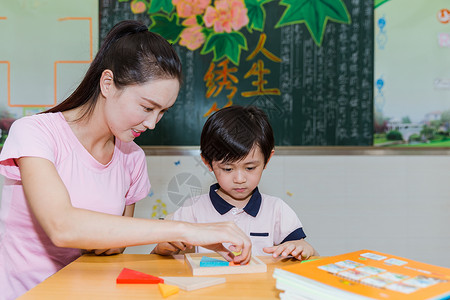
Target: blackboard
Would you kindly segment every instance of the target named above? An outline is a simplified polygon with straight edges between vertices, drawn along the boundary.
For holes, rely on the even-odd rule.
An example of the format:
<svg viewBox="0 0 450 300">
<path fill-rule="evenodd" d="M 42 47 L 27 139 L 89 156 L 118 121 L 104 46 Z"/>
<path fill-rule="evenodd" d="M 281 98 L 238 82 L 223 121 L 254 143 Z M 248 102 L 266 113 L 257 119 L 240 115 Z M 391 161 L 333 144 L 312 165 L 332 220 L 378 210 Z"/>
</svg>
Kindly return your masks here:
<svg viewBox="0 0 450 300">
<path fill-rule="evenodd" d="M 278 26 L 282 18 L 293 12 L 293 7 L 282 1 L 247 1 L 248 13 L 265 13 L 264 24 L 255 22 L 239 30 L 240 36 L 246 40 L 246 47 L 240 48 L 239 60 L 224 62 L 227 57 L 217 58 L 212 51 L 202 53 L 202 46 L 193 52 L 180 44 L 180 40 L 171 40 L 182 61 L 184 70 L 184 83 L 175 106 L 167 113 L 153 131 L 148 131 L 135 141 L 142 146 L 187 146 L 199 144 L 201 129 L 214 103 L 219 108 L 231 103 L 241 105 L 255 105 L 262 108 L 268 114 L 275 133 L 276 146 L 371 146 L 373 142 L 373 24 L 374 2 L 365 0 L 299 1 L 321 6 L 319 12 L 329 14 L 319 22 L 311 23 L 311 14 L 307 14 L 304 20 Z M 130 7 L 132 1 L 100 0 L 100 41 L 104 38 L 109 29 L 120 20 L 131 19 L 140 20 L 149 25 L 150 30 L 165 34 L 167 39 L 173 39 L 177 32 L 165 32 L 155 25 L 162 20 L 182 27 L 182 18 L 176 21 L 177 7 L 171 7 L 171 0 L 154 1 L 161 7 L 155 7 L 142 0 L 147 9 L 141 13 L 133 13 Z M 229 85 L 216 94 L 211 94 L 211 81 L 208 87 L 208 72 L 212 62 L 216 71 L 220 70 L 219 65 L 235 68 L 234 78 L 228 78 Z M 333 15 L 332 7 L 326 7 L 328 2 L 332 6 L 341 3 L 348 16 L 348 21 Z M 268 72 L 259 78 L 251 68 Z M 258 87 L 257 78 L 266 80 Z M 257 10 L 250 6 L 253 2 L 259 5 Z M 254 90 L 260 90 L 256 95 L 250 95 Z M 311 12 L 302 7 L 303 13 Z M 217 80 L 215 86 L 217 92 L 219 87 Z M 265 35 L 266 41 L 260 43 Z M 255 51 L 263 48 L 267 51 Z"/>
</svg>

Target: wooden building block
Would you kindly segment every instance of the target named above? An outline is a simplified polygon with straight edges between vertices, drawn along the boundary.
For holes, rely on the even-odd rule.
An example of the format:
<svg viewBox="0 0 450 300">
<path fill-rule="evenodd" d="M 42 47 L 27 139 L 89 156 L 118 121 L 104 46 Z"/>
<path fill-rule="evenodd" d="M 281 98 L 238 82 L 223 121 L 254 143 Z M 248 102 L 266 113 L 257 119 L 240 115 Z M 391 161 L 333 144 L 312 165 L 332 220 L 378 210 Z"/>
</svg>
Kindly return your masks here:
<svg viewBox="0 0 450 300">
<path fill-rule="evenodd" d="M 267 272 L 267 266 L 261 260 L 256 257 L 252 256 L 250 262 L 246 265 L 229 266 L 209 267 L 200 267 L 200 262 L 203 256 L 207 256 L 213 258 L 220 259 L 224 259 L 219 254 L 215 253 L 189 253 L 185 255 L 185 259 L 189 266 L 194 276 L 201 275 L 209 275 L 232 274 L 257 273 L 262 273 Z"/>
<path fill-rule="evenodd" d="M 176 285 L 180 288 L 184 290 L 189 291 L 221 284 L 226 282 L 226 278 L 222 277 L 169 277 L 163 276 L 165 277 L 161 277 L 167 285 L 168 284 Z"/>
<path fill-rule="evenodd" d="M 133 270 L 127 268 L 123 268 L 123 269 L 117 278 L 116 281 L 117 284 L 151 284 L 164 283 L 164 280 L 158 277 L 154 276 L 148 274 Z"/>
<path fill-rule="evenodd" d="M 223 259 L 218 259 L 206 256 L 203 256 L 200 261 L 199 266 L 202 267 L 216 267 L 225 266 L 229 266 L 229 262 Z"/>
<path fill-rule="evenodd" d="M 160 292 L 164 298 L 175 294 L 179 292 L 179 287 L 175 285 L 171 285 L 162 283 L 158 283 L 158 287 L 160 291 Z"/>
</svg>

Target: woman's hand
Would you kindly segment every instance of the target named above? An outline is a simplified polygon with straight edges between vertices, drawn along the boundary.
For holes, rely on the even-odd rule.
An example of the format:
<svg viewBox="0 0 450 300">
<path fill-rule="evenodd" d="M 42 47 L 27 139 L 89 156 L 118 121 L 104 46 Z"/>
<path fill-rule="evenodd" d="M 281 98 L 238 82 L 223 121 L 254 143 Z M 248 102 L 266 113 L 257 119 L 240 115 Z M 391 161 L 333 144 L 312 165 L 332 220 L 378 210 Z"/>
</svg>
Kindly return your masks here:
<svg viewBox="0 0 450 300">
<path fill-rule="evenodd" d="M 202 246 L 211 250 L 215 251 L 221 255 L 226 259 L 235 263 L 246 264 L 251 260 L 251 250 L 252 246 L 250 238 L 235 224 L 232 222 L 224 222 L 222 223 L 184 223 L 189 227 L 185 232 L 185 242 L 191 245 Z M 228 249 L 222 244 L 231 244 Z M 239 255 L 235 256 L 232 252 L 238 253 L 241 252 Z"/>
</svg>

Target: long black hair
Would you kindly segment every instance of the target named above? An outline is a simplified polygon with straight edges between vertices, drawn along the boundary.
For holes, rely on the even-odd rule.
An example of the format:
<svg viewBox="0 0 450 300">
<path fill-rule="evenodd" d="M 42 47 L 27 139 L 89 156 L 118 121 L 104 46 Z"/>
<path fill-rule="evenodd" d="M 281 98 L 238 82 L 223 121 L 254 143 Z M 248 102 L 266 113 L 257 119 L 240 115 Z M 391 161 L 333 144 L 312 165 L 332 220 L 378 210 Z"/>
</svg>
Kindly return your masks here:
<svg viewBox="0 0 450 300">
<path fill-rule="evenodd" d="M 100 93 L 100 81 L 103 71 L 109 68 L 113 73 L 113 78 L 115 86 L 120 89 L 128 85 L 137 84 L 142 84 L 152 80 L 163 79 L 178 79 L 181 85 L 182 79 L 182 69 L 180 60 L 177 54 L 171 45 L 162 37 L 155 33 L 149 32 L 147 26 L 137 21 L 131 20 L 125 20 L 116 24 L 109 32 L 80 84 L 70 96 L 58 105 L 45 112 L 62 112 L 82 106 L 84 106 L 82 114 L 78 120 L 85 118 L 89 118 L 93 111 Z"/>
</svg>

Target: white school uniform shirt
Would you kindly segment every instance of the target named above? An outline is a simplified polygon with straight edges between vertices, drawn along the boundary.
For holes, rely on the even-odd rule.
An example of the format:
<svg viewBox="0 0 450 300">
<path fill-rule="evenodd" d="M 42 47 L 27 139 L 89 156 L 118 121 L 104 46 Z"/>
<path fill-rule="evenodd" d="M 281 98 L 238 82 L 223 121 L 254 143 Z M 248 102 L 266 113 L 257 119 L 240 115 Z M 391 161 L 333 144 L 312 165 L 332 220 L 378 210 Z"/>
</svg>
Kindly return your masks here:
<svg viewBox="0 0 450 300">
<path fill-rule="evenodd" d="M 219 184 L 215 184 L 210 187 L 210 193 L 187 199 L 182 206 L 174 212 L 173 220 L 195 223 L 210 223 L 232 221 L 249 236 L 252 242 L 252 255 L 260 256 L 265 255 L 271 255 L 264 252 L 263 248 L 281 244 L 287 241 L 298 240 L 306 237 L 299 219 L 296 214 L 284 201 L 279 198 L 260 193 L 256 187 L 247 205 L 243 208 L 238 208 L 230 204 L 220 197 L 216 192 L 219 188 Z M 211 252 L 201 247 L 196 247 L 196 252 Z"/>
</svg>

